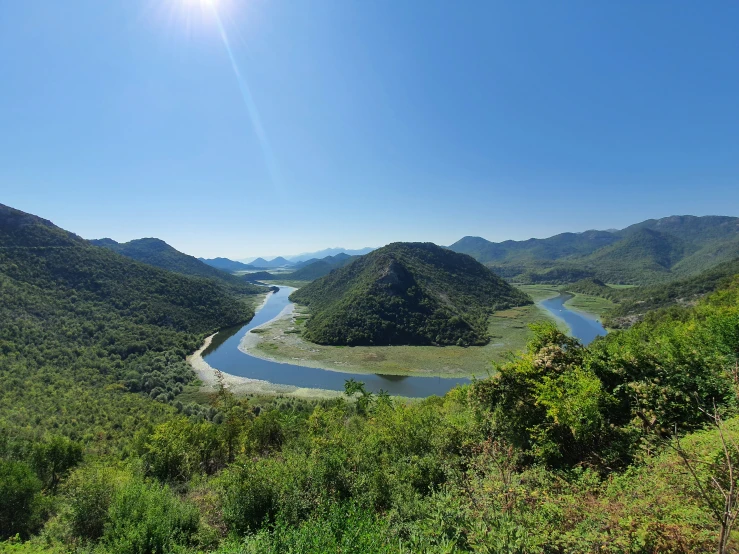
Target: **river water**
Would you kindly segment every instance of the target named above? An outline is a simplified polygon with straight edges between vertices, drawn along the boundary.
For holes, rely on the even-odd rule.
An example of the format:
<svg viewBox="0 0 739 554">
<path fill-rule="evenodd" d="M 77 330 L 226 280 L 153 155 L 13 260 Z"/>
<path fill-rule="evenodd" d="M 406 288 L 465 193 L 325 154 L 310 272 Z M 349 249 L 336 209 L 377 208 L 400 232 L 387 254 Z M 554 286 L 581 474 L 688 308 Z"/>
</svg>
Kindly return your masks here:
<svg viewBox="0 0 739 554">
<path fill-rule="evenodd" d="M 276 362 L 255 357 L 244 353 L 237 348 L 247 331 L 271 320 L 290 304 L 288 297 L 296 289 L 289 287 L 280 287 L 279 292 L 271 294 L 263 307 L 248 324 L 227 329 L 218 333 L 203 354 L 204 360 L 212 367 L 233 375 L 268 381 L 272 383 L 332 390 L 344 390 L 345 381 L 352 378 L 364 382 L 366 390 L 376 393 L 382 389 L 393 395 L 412 397 L 425 397 L 433 395 L 442 395 L 452 388 L 460 384 L 470 382 L 465 378 L 449 378 L 347 373 Z"/>
<path fill-rule="evenodd" d="M 222 330 L 213 339 L 210 346 L 203 352 L 203 359 L 212 367 L 232 375 L 268 381 L 272 383 L 302 387 L 344 391 L 345 381 L 352 378 L 364 382 L 367 390 L 376 393 L 382 389 L 392 395 L 411 397 L 441 396 L 457 385 L 470 382 L 465 378 L 453 378 L 406 376 L 371 374 L 355 374 L 308 367 L 266 360 L 244 353 L 238 349 L 241 340 L 248 331 L 275 318 L 290 304 L 288 297 L 296 289 L 289 287 L 280 287 L 279 291 L 269 295 L 268 300 L 248 324 Z M 605 331 L 596 320 L 587 318 L 564 307 L 567 296 L 558 304 L 559 297 L 541 302 L 543 307 L 566 322 L 572 330 L 572 334 L 586 343 Z"/>
<path fill-rule="evenodd" d="M 586 345 L 593 341 L 596 337 L 605 335 L 606 331 L 600 322 L 595 318 L 582 313 L 571 310 L 563 305 L 573 296 L 571 294 L 561 293 L 556 297 L 542 301 L 538 303 L 555 317 L 564 321 L 570 329 L 570 335 L 579 339 L 582 343 Z"/>
</svg>

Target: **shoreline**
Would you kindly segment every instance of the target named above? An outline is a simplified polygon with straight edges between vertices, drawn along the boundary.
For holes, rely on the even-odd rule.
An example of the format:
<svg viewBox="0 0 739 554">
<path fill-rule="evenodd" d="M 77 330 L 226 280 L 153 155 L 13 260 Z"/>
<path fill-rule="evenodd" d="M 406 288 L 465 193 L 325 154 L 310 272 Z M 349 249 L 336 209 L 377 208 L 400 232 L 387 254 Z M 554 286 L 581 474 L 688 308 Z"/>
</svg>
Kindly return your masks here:
<svg viewBox="0 0 739 554">
<path fill-rule="evenodd" d="M 221 372 L 224 384 L 230 391 L 237 395 L 253 394 L 275 396 L 279 395 L 303 398 L 328 398 L 343 397 L 344 393 L 340 391 L 312 388 L 305 388 L 288 385 L 275 384 L 267 381 L 243 377 Z M 186 362 L 191 366 L 197 377 L 202 382 L 201 390 L 208 392 L 214 391 L 218 385 L 218 380 L 216 376 L 216 369 L 211 366 L 203 359 L 202 353 L 209 347 L 217 332 L 205 338 L 203 345 L 192 354 L 186 357 Z"/>
</svg>

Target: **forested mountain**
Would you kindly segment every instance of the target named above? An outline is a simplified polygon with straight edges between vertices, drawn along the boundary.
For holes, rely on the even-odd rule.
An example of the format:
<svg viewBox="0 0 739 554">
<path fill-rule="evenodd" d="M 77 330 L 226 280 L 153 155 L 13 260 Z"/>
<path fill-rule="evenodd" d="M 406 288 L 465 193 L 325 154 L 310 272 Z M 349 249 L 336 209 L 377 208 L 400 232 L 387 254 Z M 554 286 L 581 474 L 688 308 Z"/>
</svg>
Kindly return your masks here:
<svg viewBox="0 0 739 554">
<path fill-rule="evenodd" d="M 291 294 L 291 300 L 311 307 L 312 316 L 306 325 L 305 336 L 310 340 L 324 344 L 439 344 L 456 344 L 460 345 L 483 344 L 489 340 L 487 333 L 487 318 L 493 310 L 532 303 L 528 296 L 509 285 L 471 257 L 453 252 L 430 243 L 394 243 L 362 256 Z"/>
<path fill-rule="evenodd" d="M 231 273 L 242 270 L 253 270 L 256 268 L 252 265 L 220 257 L 210 259 L 198 258 L 198 260 L 208 265 L 222 270 Z"/>
<path fill-rule="evenodd" d="M 335 256 L 328 256 L 322 260 L 317 260 L 298 269 L 291 273 L 281 276 L 284 279 L 303 281 L 312 281 L 326 275 L 335 269 L 345 266 L 358 256 L 350 256 L 346 254 L 338 254 Z"/>
<path fill-rule="evenodd" d="M 192 373 L 183 361 L 186 354 L 197 348 L 207 333 L 251 319 L 253 312 L 245 301 L 215 280 L 184 276 L 135 261 L 107 249 L 100 248 L 37 217 L 0 205 L 0 387 L 0 423 L 23 427 L 32 422 L 39 431 L 60 432 L 72 438 L 89 440 L 100 431 L 99 441 L 118 433 L 112 425 L 120 426 L 118 410 L 129 404 L 146 413 L 162 413 L 161 409 L 127 398 L 125 390 L 138 391 L 170 401 L 177 386 L 192 379 Z M 129 431 L 135 421 L 123 424 Z"/>
<path fill-rule="evenodd" d="M 258 288 L 233 275 L 204 263 L 196 258 L 178 251 L 162 240 L 155 238 L 144 238 L 130 241 L 126 243 L 119 243 L 107 238 L 89 241 L 94 245 L 107 248 L 134 260 L 164 269 L 186 275 L 215 279 L 224 282 L 246 294 L 256 294 L 263 292 Z"/>
<path fill-rule="evenodd" d="M 583 233 L 565 233 L 546 239 L 534 239 L 493 243 L 479 237 L 466 237 L 450 246 L 451 250 L 470 254 L 505 278 L 519 282 L 532 283 L 540 282 L 557 283 L 573 282 L 585 278 L 597 278 L 606 282 L 640 284 L 663 282 L 695 274 L 720 263 L 739 256 L 739 218 L 718 216 L 673 216 L 656 220 L 650 220 L 616 231 L 587 231 Z"/>
<path fill-rule="evenodd" d="M 616 328 L 629 326 L 640 320 L 650 311 L 675 305 L 685 306 L 694 303 L 701 297 L 716 290 L 730 281 L 735 275 L 739 274 L 739 258 L 720 264 L 697 275 L 657 285 L 620 289 L 609 287 L 598 279 L 587 279 L 563 286 L 563 290 L 583 294 L 607 298 L 618 304 L 606 316 L 604 320 L 607 326 Z"/>
</svg>

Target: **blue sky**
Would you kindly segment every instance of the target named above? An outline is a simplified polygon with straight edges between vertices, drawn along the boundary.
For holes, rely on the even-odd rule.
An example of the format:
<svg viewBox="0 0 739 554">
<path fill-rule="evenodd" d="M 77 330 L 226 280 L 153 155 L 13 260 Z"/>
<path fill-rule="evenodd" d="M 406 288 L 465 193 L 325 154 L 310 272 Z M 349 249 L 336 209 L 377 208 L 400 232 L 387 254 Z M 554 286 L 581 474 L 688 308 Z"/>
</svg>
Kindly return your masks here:
<svg viewBox="0 0 739 554">
<path fill-rule="evenodd" d="M 549 236 L 558 232 L 620 227 L 649 218 L 680 214 L 739 214 L 739 2 L 543 2 L 348 0 L 213 0 L 232 53 L 232 63 L 212 8 L 198 0 L 0 0 L 0 202 L 47 218 L 87 238 L 108 236 L 121 241 L 147 236 L 160 237 L 182 251 L 200 256 L 286 255 L 333 246 L 359 247 L 401 240 L 428 240 L 447 245 L 468 234 L 499 240 Z"/>
</svg>

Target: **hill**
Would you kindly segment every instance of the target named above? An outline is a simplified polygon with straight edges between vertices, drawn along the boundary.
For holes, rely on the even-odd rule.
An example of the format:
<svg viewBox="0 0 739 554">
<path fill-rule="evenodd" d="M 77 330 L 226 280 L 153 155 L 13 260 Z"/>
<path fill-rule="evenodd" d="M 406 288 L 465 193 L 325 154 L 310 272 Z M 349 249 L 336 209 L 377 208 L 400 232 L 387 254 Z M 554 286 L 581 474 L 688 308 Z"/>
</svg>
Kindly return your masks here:
<svg viewBox="0 0 739 554">
<path fill-rule="evenodd" d="M 610 287 L 598 279 L 585 279 L 561 287 L 565 291 L 606 298 L 616 303 L 616 307 L 611 310 L 604 319 L 607 327 L 618 328 L 628 327 L 641 320 L 648 312 L 675 305 L 684 306 L 694 304 L 703 296 L 716 290 L 726 284 L 739 273 L 739 258 L 720 264 L 692 277 L 679 279 L 664 284 L 623 289 Z"/>
<path fill-rule="evenodd" d="M 548 238 L 494 243 L 478 237 L 466 237 L 449 246 L 452 250 L 471 255 L 507 279 L 525 283 L 566 283 L 588 278 L 595 278 L 611 283 L 648 284 L 664 282 L 697 274 L 706 269 L 739 256 L 739 218 L 720 216 L 672 216 L 664 218 L 644 221 L 621 230 L 599 231 L 587 231 L 583 233 L 565 233 Z"/>
<path fill-rule="evenodd" d="M 277 278 L 276 276 L 266 271 L 258 271 L 256 272 L 244 274 L 241 278 L 246 281 L 251 282 L 266 280 L 272 280 Z"/>
<path fill-rule="evenodd" d="M 122 243 L 118 243 L 111 239 L 90 240 L 91 244 L 112 250 L 127 257 L 143 263 L 185 275 L 215 279 L 225 283 L 241 292 L 249 294 L 259 294 L 262 290 L 245 282 L 240 278 L 206 264 L 194 257 L 180 252 L 162 240 L 155 238 L 144 238 Z"/>
<path fill-rule="evenodd" d="M 317 260 L 309 264 L 302 267 L 291 273 L 281 276 L 284 280 L 307 281 L 312 281 L 328 274 L 333 270 L 343 267 L 357 257 L 344 254 L 338 254 L 335 256 L 329 256 L 321 260 Z"/>
<path fill-rule="evenodd" d="M 248 321 L 254 313 L 244 299 L 216 280 L 184 276 L 129 259 L 109 249 L 98 247 L 40 218 L 0 204 L 0 406 L 0 424 L 11 422 L 12 433 L 0 432 L 1 436 L 16 436 L 18 430 L 33 425 L 80 440 L 101 442 L 96 448 L 105 448 L 105 441 L 162 417 L 165 412 L 161 404 L 171 402 L 177 390 L 195 377 L 183 358 L 199 346 L 205 336 L 219 329 Z M 159 399 L 159 403 L 141 402 L 140 395 Z"/>
<path fill-rule="evenodd" d="M 430 243 L 393 243 L 363 256 L 291 294 L 291 300 L 311 307 L 311 317 L 306 325 L 304 337 L 320 344 L 372 345 L 405 344 L 470 345 L 488 343 L 487 318 L 494 310 L 531 303 L 530 298 L 505 282 L 470 256 L 459 254 Z"/>
<path fill-rule="evenodd" d="M 218 257 L 212 259 L 198 258 L 198 260 L 212 267 L 231 273 L 243 270 L 251 270 L 255 269 L 252 265 L 246 264 L 226 258 Z"/>
</svg>

